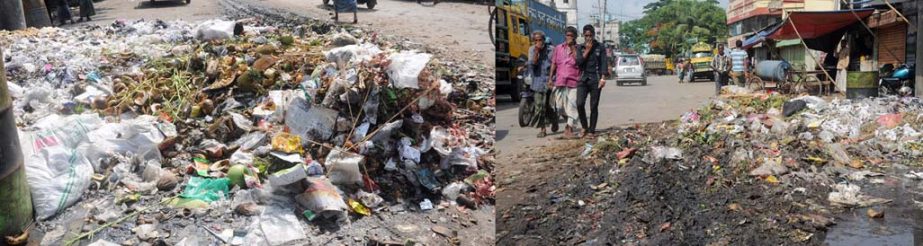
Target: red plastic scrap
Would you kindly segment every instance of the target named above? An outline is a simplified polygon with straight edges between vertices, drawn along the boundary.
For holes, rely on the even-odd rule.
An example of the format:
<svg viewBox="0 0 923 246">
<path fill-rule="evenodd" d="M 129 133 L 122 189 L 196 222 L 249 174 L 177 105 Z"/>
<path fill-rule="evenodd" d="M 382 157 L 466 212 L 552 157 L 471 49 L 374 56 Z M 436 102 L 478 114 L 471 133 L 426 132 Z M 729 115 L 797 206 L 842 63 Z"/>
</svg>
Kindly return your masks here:
<svg viewBox="0 0 923 246">
<path fill-rule="evenodd" d="M 902 121 L 902 113 L 895 113 L 893 114 L 887 114 L 879 116 L 880 117 L 876 121 L 882 126 L 888 128 L 893 128 L 899 125 Z"/>
<path fill-rule="evenodd" d="M 617 153 L 617 157 L 619 160 L 627 158 L 632 156 L 637 150 L 637 148 L 627 148 Z"/>
</svg>

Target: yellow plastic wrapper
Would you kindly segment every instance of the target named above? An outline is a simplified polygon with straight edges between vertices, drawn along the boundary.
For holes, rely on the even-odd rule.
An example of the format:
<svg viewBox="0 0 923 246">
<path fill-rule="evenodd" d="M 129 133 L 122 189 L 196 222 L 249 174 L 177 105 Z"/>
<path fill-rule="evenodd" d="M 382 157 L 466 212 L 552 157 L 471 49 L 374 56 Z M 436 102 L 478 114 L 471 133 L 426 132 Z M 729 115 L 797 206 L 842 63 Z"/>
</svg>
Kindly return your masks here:
<svg viewBox="0 0 923 246">
<path fill-rule="evenodd" d="M 369 209 L 359 202 L 355 200 L 350 198 L 347 202 L 351 209 L 358 214 L 362 215 L 367 216 L 371 215 L 371 211 Z"/>
<path fill-rule="evenodd" d="M 296 153 L 303 154 L 303 150 L 301 146 L 301 141 L 300 136 L 295 135 L 288 133 L 282 133 L 273 137 L 271 143 L 273 150 L 279 151 L 287 153 Z"/>
</svg>

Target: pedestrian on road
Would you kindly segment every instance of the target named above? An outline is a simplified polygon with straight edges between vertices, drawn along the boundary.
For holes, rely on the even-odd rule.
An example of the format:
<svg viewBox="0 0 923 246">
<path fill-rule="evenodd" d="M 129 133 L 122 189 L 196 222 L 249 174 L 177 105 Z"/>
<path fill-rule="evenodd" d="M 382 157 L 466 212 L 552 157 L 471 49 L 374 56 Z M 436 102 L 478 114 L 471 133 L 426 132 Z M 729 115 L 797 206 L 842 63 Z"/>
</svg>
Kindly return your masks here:
<svg viewBox="0 0 923 246">
<path fill-rule="evenodd" d="M 565 118 L 566 125 L 562 139 L 574 139 L 579 114 L 577 110 L 577 88 L 580 70 L 577 65 L 576 58 L 577 49 L 576 40 L 578 33 L 577 29 L 572 26 L 568 26 L 565 30 L 565 42 L 555 47 L 552 56 L 549 78 L 553 78 L 555 84 L 549 84 L 549 86 L 554 88 L 554 95 L 557 114 Z"/>
<path fill-rule="evenodd" d="M 92 16 L 96 15 L 96 8 L 93 7 L 93 0 L 77 0 L 80 4 L 80 19 L 76 20 L 78 21 L 83 21 L 83 18 L 86 18 L 87 21 L 91 21 L 90 16 Z"/>
<path fill-rule="evenodd" d="M 334 6 L 335 14 L 333 19 L 336 23 L 338 20 L 339 12 L 353 12 L 354 16 L 354 21 L 351 23 L 356 24 L 357 22 L 357 11 L 358 9 L 356 0 L 334 0 Z"/>
<path fill-rule="evenodd" d="M 95 8 L 94 8 L 92 0 L 78 0 L 79 2 L 79 9 L 80 17 L 78 21 L 84 21 L 84 18 L 86 18 L 86 21 L 91 21 L 91 16 L 95 15 Z"/>
<path fill-rule="evenodd" d="M 679 76 L 679 83 L 682 83 L 685 75 L 685 60 L 681 58 L 680 58 L 676 66 L 677 73 Z"/>
<path fill-rule="evenodd" d="M 730 55 L 731 61 L 731 77 L 734 81 L 737 86 L 744 86 L 744 79 L 748 76 L 747 73 L 749 70 L 749 64 L 745 61 L 748 59 L 748 55 L 746 51 L 742 49 L 742 40 L 737 40 L 735 49 L 731 51 Z"/>
<path fill-rule="evenodd" d="M 711 66 L 715 73 L 716 96 L 720 95 L 721 87 L 727 83 L 727 76 L 730 71 L 730 67 L 729 65 L 731 62 L 729 58 L 725 53 L 724 44 L 718 44 L 718 52 L 714 55 Z"/>
<path fill-rule="evenodd" d="M 59 22 L 61 26 L 65 25 L 69 20 L 73 25 L 74 21 L 72 18 L 72 15 L 70 11 L 70 7 L 68 1 L 69 0 L 55 0 L 55 5 L 57 9 L 57 15 Z"/>
<path fill-rule="evenodd" d="M 844 92 L 847 84 L 846 80 L 847 74 L 847 69 L 850 61 L 850 49 L 848 45 L 848 41 L 846 39 L 842 40 L 836 57 L 838 60 L 836 65 L 837 71 L 836 80 L 836 84 L 835 86 L 838 91 Z"/>
<path fill-rule="evenodd" d="M 540 31 L 536 31 L 531 34 L 533 45 L 529 48 L 528 57 L 526 64 L 526 76 L 531 78 L 530 88 L 533 92 L 534 98 L 532 119 L 530 125 L 541 129 L 537 137 L 542 138 L 547 135 L 546 129 L 546 125 L 557 119 L 557 118 L 551 106 L 548 86 L 551 63 L 551 56 L 552 49 L 546 45 L 546 37 L 544 32 Z M 555 131 L 558 129 L 551 129 Z"/>
<path fill-rule="evenodd" d="M 582 129 L 583 127 L 582 137 L 586 138 L 591 137 L 595 134 L 598 116 L 598 108 L 601 90 L 605 85 L 606 79 L 609 74 L 607 67 L 608 63 L 605 54 L 605 49 L 599 41 L 595 40 L 595 28 L 591 25 L 585 25 L 583 29 L 583 34 L 585 42 L 577 47 L 577 63 L 581 70 L 581 75 L 578 82 L 577 93 L 577 107 Z M 588 123 L 585 109 L 587 96 L 589 96 L 590 102 L 590 114 Z"/>
</svg>

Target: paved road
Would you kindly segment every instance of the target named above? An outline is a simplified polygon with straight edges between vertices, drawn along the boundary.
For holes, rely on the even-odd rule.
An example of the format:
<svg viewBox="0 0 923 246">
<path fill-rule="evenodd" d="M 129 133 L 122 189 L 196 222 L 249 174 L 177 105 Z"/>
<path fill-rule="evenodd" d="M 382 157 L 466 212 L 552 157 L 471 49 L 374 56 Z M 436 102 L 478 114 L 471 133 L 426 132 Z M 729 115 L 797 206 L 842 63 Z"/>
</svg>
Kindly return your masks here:
<svg viewBox="0 0 923 246">
<path fill-rule="evenodd" d="M 678 84 L 676 76 L 649 77 L 648 86 L 642 86 L 634 84 L 617 87 L 613 81 L 608 82 L 602 93 L 599 110 L 600 114 L 597 129 L 604 129 L 625 124 L 655 122 L 665 120 L 678 119 L 682 113 L 699 107 L 714 95 L 714 83 L 709 81 L 703 81 L 686 84 Z M 559 136 L 560 132 L 542 139 L 535 138 L 539 130 L 535 128 L 523 128 L 518 126 L 517 115 L 518 103 L 514 103 L 508 98 L 498 99 L 498 107 L 496 115 L 497 125 L 496 135 L 498 155 L 500 159 L 508 158 L 520 153 L 528 147 L 545 145 L 556 142 L 555 137 Z"/>
<path fill-rule="evenodd" d="M 489 38 L 488 31 L 489 14 L 487 5 L 476 4 L 469 0 L 443 1 L 434 5 L 430 0 L 419 4 L 412 0 L 378 0 L 378 4 L 372 10 L 363 5 L 358 6 L 358 25 L 383 34 L 396 36 L 414 43 L 425 44 L 444 61 L 449 60 L 477 65 L 485 71 L 494 69 L 494 48 Z M 194 0 L 188 5 L 180 0 L 106 0 L 95 3 L 97 14 L 91 22 L 81 22 L 76 25 L 94 24 L 99 25 L 107 25 L 118 19 L 148 19 L 179 20 L 194 21 L 218 18 L 224 14 L 218 0 Z M 287 12 L 323 20 L 329 20 L 333 13 L 331 7 L 323 5 L 322 0 L 233 0 L 245 4 L 275 9 L 281 12 Z M 340 24 L 351 25 L 352 13 L 340 15 Z M 78 12 L 76 7 L 71 9 L 76 17 Z"/>
</svg>

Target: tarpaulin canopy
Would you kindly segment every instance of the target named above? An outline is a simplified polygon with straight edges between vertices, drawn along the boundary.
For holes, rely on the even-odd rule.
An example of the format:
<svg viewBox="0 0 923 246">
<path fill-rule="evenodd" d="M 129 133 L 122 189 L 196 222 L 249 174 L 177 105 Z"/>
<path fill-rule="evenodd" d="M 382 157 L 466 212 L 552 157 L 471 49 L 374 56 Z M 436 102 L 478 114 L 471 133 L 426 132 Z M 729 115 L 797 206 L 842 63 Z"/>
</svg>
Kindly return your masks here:
<svg viewBox="0 0 923 246">
<path fill-rule="evenodd" d="M 769 26 L 759 31 L 754 35 L 746 39 L 743 44 L 745 49 L 760 43 L 767 39 L 779 40 L 792 39 L 797 39 L 800 35 L 810 49 L 821 50 L 827 52 L 832 52 L 836 49 L 836 44 L 845 32 L 844 28 L 870 16 L 874 11 L 874 9 L 859 9 L 855 10 L 825 11 L 799 11 L 789 13 L 788 17 L 780 22 Z M 795 30 L 797 27 L 797 34 Z"/>
</svg>

